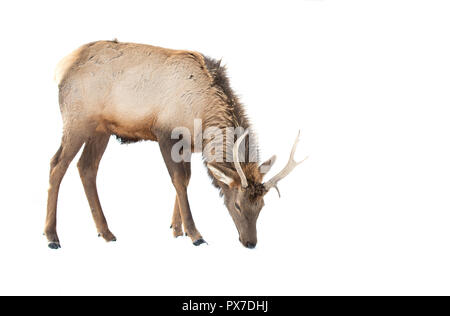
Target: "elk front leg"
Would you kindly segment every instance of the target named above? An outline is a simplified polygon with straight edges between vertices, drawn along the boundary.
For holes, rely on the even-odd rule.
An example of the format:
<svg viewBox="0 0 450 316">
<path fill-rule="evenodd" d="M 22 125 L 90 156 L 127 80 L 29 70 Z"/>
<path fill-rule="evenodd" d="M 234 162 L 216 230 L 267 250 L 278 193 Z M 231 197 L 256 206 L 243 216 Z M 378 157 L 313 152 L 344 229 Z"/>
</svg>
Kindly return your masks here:
<svg viewBox="0 0 450 316">
<path fill-rule="evenodd" d="M 195 225 L 189 205 L 187 193 L 187 187 L 190 179 L 191 169 L 190 162 L 180 161 L 182 162 L 176 162 L 172 159 L 171 154 L 172 145 L 173 143 L 170 137 L 160 139 L 159 144 L 164 160 L 177 194 L 177 198 L 180 216 L 186 233 L 192 240 L 193 244 L 197 246 L 205 242 Z M 164 141 L 161 139 L 169 139 L 169 141 Z M 175 213 L 173 217 L 177 217 Z"/>
<path fill-rule="evenodd" d="M 177 192 L 177 198 L 179 202 L 181 218 L 187 235 L 190 237 L 194 245 L 197 246 L 205 242 L 201 235 L 198 231 L 196 227 L 191 213 L 187 195 L 187 190 L 186 186 L 181 185 L 178 183 L 179 179 L 174 179 L 174 185 Z"/>
</svg>

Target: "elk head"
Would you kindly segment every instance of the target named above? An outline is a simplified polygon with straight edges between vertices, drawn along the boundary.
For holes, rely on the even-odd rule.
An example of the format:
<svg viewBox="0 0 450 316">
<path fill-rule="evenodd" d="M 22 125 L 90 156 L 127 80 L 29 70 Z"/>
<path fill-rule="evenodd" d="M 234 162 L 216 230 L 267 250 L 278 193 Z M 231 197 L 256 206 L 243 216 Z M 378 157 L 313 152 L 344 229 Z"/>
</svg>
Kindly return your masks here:
<svg viewBox="0 0 450 316">
<path fill-rule="evenodd" d="M 238 138 L 233 147 L 233 162 L 235 169 L 229 167 L 224 164 L 212 163 L 208 163 L 207 166 L 213 176 L 217 181 L 221 189 L 224 196 L 224 202 L 235 224 L 239 234 L 239 240 L 246 248 L 254 248 L 257 243 L 257 234 L 256 225 L 257 219 L 261 210 L 264 205 L 264 196 L 271 188 L 275 188 L 280 196 L 277 185 L 279 181 L 285 177 L 298 165 L 304 161 L 307 157 L 301 161 L 295 162 L 294 157 L 300 134 L 299 132 L 292 148 L 289 160 L 285 167 L 277 174 L 269 180 L 263 183 L 262 180 L 265 174 L 269 172 L 276 159 L 275 155 L 259 166 L 247 164 L 247 174 L 251 173 L 251 177 L 247 177 L 243 170 L 240 162 L 238 153 L 240 144 L 248 134 L 248 130 Z"/>
</svg>

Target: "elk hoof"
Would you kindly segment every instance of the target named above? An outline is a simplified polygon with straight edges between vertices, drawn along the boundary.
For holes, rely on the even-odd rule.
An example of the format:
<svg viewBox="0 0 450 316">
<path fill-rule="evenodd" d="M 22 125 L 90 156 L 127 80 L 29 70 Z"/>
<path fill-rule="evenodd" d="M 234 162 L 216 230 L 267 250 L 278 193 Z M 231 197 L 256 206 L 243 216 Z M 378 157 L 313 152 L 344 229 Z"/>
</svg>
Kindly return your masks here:
<svg viewBox="0 0 450 316">
<path fill-rule="evenodd" d="M 194 245 L 197 246 L 198 246 L 202 244 L 207 242 L 202 238 L 199 239 L 193 242 Z"/>
<path fill-rule="evenodd" d="M 99 232 L 98 237 L 103 237 L 106 242 L 113 242 L 117 241 L 116 237 L 109 231 L 108 231 L 104 233 L 100 233 Z"/>
<path fill-rule="evenodd" d="M 177 237 L 183 236 L 183 232 L 181 231 L 173 230 L 173 234 L 174 238 L 179 238 Z"/>
<path fill-rule="evenodd" d="M 49 248 L 52 249 L 56 250 L 57 249 L 61 248 L 61 246 L 59 242 L 49 242 L 48 245 Z"/>
<path fill-rule="evenodd" d="M 172 225 L 174 224 L 170 225 L 171 230 L 172 228 L 174 238 L 181 237 L 179 236 L 183 236 L 183 231 L 180 225 Z"/>
</svg>

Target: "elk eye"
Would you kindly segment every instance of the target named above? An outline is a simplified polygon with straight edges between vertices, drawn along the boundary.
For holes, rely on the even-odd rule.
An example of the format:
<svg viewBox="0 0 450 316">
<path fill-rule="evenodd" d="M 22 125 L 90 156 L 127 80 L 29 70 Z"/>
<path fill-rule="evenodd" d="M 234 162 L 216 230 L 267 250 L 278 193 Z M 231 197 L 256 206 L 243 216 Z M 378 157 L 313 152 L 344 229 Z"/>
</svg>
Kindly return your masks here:
<svg viewBox="0 0 450 316">
<path fill-rule="evenodd" d="M 241 212 L 241 210 L 238 204 L 236 202 L 235 204 L 235 208 L 240 212 Z"/>
</svg>

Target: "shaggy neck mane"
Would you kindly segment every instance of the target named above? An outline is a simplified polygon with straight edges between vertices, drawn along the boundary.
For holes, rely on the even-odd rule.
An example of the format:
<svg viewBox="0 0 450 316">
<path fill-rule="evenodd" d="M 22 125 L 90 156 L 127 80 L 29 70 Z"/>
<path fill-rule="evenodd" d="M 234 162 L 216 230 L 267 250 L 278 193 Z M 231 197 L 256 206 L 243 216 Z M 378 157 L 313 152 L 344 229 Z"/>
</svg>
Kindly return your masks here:
<svg viewBox="0 0 450 316">
<path fill-rule="evenodd" d="M 258 149 L 255 134 L 253 132 L 244 108 L 230 86 L 225 67 L 220 65 L 221 62 L 206 56 L 203 56 L 206 68 L 212 79 L 211 89 L 213 89 L 217 101 L 212 104 L 208 104 L 205 112 L 205 116 L 203 119 L 204 129 L 211 127 L 215 127 L 222 130 L 222 135 L 225 135 L 225 129 L 228 127 L 242 127 L 244 130 L 249 129 L 249 135 L 245 141 L 245 159 L 241 156 L 241 165 L 249 183 L 251 185 L 260 181 L 257 177 L 257 172 L 259 157 Z M 232 154 L 233 145 L 237 138 L 236 134 L 232 144 L 228 138 L 224 153 L 223 162 L 214 162 L 217 164 L 221 164 L 231 169 L 236 170 L 234 164 L 230 158 Z M 204 140 L 203 149 L 211 140 Z M 251 149 L 249 146 L 249 136 L 252 139 L 251 144 Z M 210 175 L 213 179 L 213 183 L 218 186 L 215 179 Z"/>
</svg>

